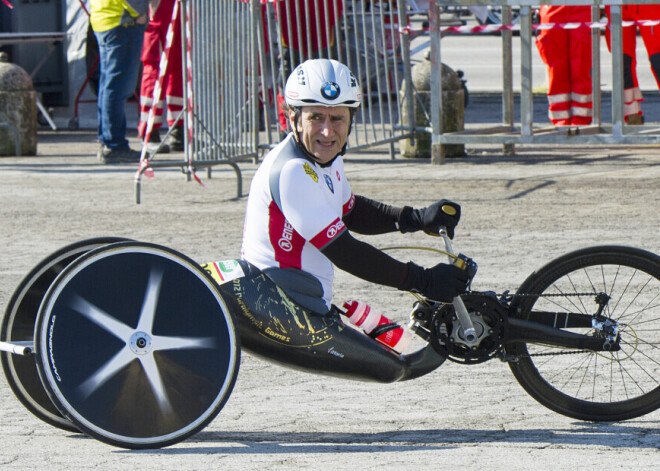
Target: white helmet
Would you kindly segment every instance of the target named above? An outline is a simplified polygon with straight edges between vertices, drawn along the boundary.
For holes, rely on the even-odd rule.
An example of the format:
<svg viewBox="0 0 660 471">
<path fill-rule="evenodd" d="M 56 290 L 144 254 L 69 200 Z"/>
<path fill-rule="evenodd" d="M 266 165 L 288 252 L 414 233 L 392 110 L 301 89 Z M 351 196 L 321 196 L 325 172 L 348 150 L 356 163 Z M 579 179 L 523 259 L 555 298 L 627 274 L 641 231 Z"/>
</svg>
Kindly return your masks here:
<svg viewBox="0 0 660 471">
<path fill-rule="evenodd" d="M 329 106 L 346 106 L 352 108 L 360 107 L 361 93 L 357 80 L 346 65 L 332 59 L 311 59 L 297 66 L 287 80 L 285 91 L 286 104 L 291 107 L 312 106 L 316 105 Z"/>
</svg>

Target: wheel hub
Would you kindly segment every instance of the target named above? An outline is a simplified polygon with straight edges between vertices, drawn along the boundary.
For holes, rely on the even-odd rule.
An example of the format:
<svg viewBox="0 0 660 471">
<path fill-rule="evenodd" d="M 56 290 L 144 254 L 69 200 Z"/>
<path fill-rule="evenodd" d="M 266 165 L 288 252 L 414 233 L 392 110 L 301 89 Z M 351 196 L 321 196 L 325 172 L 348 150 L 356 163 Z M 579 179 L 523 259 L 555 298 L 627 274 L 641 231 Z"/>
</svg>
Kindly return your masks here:
<svg viewBox="0 0 660 471">
<path fill-rule="evenodd" d="M 138 331 L 133 334 L 130 339 L 129 344 L 130 347 L 133 352 L 138 355 L 144 355 L 150 352 L 152 348 L 152 339 L 148 334 L 144 332 Z"/>
</svg>

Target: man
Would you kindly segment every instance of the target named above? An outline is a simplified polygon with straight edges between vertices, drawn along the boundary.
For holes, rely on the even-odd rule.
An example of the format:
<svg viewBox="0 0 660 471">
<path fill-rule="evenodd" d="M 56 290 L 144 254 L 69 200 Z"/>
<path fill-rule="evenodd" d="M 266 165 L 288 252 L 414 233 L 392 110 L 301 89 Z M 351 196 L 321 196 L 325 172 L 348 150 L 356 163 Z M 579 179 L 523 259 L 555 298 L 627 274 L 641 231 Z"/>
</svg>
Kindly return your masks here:
<svg viewBox="0 0 660 471">
<path fill-rule="evenodd" d="M 101 147 L 96 155 L 103 164 L 111 164 L 125 162 L 139 162 L 141 153 L 130 148 L 126 137 L 126 120 L 125 107 L 126 101 L 135 91 L 139 69 L 144 34 L 147 22 L 148 0 L 91 0 L 90 22 L 99 46 L 100 70 L 99 89 L 97 105 L 97 115 L 98 123 L 97 134 Z"/>
<path fill-rule="evenodd" d="M 451 238 L 460 217 L 460 206 L 445 199 L 421 210 L 389 206 L 352 193 L 344 172 L 342 159 L 355 112 L 360 105 L 361 91 L 356 79 L 346 66 L 334 60 L 314 59 L 299 65 L 288 78 L 285 93 L 292 132 L 266 156 L 252 181 L 247 205 L 242 252 L 243 259 L 259 269 L 277 285 L 289 298 L 313 313 L 323 315 L 331 311 L 333 265 L 365 280 L 407 291 L 415 291 L 437 301 L 449 302 L 466 289 L 467 275 L 463 270 L 448 264 L 440 264 L 426 270 L 412 262 L 402 263 L 370 245 L 354 238 L 350 233 L 374 234 L 423 230 L 437 234 L 440 226 L 445 226 Z"/>
<path fill-rule="evenodd" d="M 360 104 L 361 93 L 356 78 L 345 65 L 330 59 L 312 59 L 297 66 L 286 82 L 285 93 L 292 132 L 267 155 L 252 180 L 247 206 L 240 269 L 245 276 L 228 275 L 219 281 L 233 312 L 237 312 L 242 347 L 265 359 L 314 372 L 369 381 L 389 382 L 413 379 L 437 368 L 447 358 L 431 348 L 400 355 L 379 344 L 372 335 L 368 336 L 343 323 L 332 302 L 333 265 L 368 281 L 422 294 L 437 301 L 448 302 L 466 290 L 467 274 L 453 265 L 439 264 L 429 269 L 396 260 L 370 245 L 353 238 L 351 232 L 370 234 L 424 230 L 435 234 L 444 225 L 451 237 L 460 217 L 460 206 L 445 199 L 418 211 L 410 207 L 396 208 L 353 194 L 344 172 L 342 159 L 354 114 Z M 398 328 L 397 324 L 389 324 L 383 328 Z"/>
</svg>

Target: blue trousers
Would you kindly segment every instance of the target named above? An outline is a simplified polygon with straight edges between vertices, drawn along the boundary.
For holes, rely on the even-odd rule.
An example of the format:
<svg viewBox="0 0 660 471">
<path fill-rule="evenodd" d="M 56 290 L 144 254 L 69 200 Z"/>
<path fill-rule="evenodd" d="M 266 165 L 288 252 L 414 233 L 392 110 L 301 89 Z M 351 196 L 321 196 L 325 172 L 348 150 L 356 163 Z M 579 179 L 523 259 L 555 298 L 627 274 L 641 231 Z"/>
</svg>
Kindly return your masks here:
<svg viewBox="0 0 660 471">
<path fill-rule="evenodd" d="M 136 89 L 144 35 L 146 25 L 137 25 L 121 26 L 102 32 L 94 32 L 99 45 L 100 63 L 100 72 L 99 89 L 97 105 L 98 139 L 104 145 L 112 149 L 128 149 L 128 142 L 126 138 L 126 113 L 125 108 L 126 100 L 131 97 Z"/>
</svg>

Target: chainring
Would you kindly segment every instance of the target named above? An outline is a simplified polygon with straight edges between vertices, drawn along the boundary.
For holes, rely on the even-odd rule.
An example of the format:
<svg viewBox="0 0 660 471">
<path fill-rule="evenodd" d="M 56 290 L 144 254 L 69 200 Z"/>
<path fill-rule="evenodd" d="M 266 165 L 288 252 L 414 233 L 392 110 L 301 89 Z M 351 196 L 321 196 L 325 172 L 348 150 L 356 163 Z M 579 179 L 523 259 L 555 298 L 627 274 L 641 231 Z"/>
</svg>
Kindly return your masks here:
<svg viewBox="0 0 660 471">
<path fill-rule="evenodd" d="M 508 321 L 508 308 L 501 303 L 493 294 L 469 293 L 461 296 L 472 321 L 477 334 L 477 341 L 472 345 L 468 344 L 458 321 L 452 304 L 445 304 L 435 311 L 430 331 L 431 335 L 430 343 L 437 352 L 455 362 L 465 364 L 473 364 L 485 362 L 500 353 L 507 333 Z"/>
</svg>

